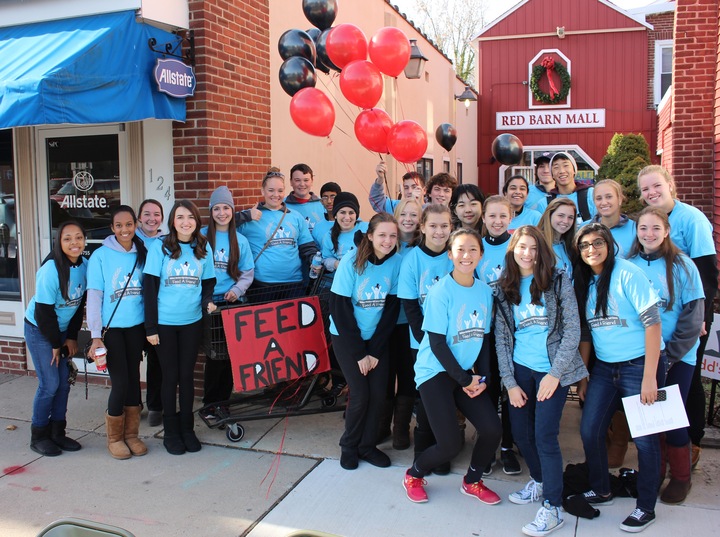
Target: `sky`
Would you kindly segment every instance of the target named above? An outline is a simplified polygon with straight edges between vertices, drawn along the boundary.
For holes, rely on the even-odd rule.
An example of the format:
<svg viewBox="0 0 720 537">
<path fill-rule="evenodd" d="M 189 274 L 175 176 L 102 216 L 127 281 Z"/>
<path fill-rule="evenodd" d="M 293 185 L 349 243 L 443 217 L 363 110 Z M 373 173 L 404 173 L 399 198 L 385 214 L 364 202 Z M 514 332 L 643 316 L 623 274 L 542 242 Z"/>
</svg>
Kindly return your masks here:
<svg viewBox="0 0 720 537">
<path fill-rule="evenodd" d="M 521 0 L 486 0 L 488 21 L 492 21 L 499 16 L 518 3 Z M 630 9 L 647 5 L 655 0 L 610 0 L 616 5 L 624 9 Z M 397 5 L 401 11 L 407 13 L 412 18 L 413 7 L 415 4 L 415 0 L 390 0 L 392 4 Z"/>
</svg>

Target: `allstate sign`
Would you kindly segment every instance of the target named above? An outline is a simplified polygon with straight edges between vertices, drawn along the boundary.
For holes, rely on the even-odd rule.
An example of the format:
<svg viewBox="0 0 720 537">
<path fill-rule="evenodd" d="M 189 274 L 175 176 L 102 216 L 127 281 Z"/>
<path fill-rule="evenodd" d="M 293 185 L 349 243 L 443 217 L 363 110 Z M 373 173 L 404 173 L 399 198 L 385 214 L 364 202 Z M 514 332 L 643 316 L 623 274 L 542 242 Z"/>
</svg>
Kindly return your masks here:
<svg viewBox="0 0 720 537">
<path fill-rule="evenodd" d="M 174 97 L 185 97 L 193 95 L 196 87 L 196 79 L 191 67 L 180 61 L 173 59 L 158 59 L 154 71 L 154 76 L 159 91 Z"/>
</svg>

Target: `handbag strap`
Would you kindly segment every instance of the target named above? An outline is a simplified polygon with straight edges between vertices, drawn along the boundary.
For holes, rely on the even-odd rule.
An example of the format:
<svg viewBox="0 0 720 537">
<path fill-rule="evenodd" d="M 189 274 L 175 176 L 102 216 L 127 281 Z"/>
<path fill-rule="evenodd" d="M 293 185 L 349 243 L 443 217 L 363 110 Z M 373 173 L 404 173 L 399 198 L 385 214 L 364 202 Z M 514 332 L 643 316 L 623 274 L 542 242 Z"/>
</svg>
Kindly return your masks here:
<svg viewBox="0 0 720 537">
<path fill-rule="evenodd" d="M 101 339 L 103 339 L 117 310 L 122 299 L 129 284 L 138 262 L 138 255 L 136 255 L 135 262 L 131 270 L 127 281 L 115 306 L 106 326 L 102 329 Z"/>
<path fill-rule="evenodd" d="M 254 259 L 255 264 L 259 258 L 269 245 L 273 238 L 275 234 L 281 225 L 288 211 L 287 207 L 285 204 L 283 214 L 276 227 L 273 231 L 268 239 L 262 248 Z"/>
</svg>

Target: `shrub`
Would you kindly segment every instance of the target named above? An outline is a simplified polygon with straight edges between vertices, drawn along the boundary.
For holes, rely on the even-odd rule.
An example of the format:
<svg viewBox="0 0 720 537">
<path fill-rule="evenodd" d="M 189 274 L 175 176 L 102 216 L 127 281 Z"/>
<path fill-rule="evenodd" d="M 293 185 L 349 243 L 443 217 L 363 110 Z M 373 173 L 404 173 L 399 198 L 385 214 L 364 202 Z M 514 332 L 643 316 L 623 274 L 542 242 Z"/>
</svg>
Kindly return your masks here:
<svg viewBox="0 0 720 537">
<path fill-rule="evenodd" d="M 637 188 L 637 173 L 644 167 L 651 163 L 649 145 L 641 134 L 622 134 L 616 133 L 613 137 L 598 171 L 598 179 L 613 179 L 621 184 L 626 199 L 620 210 L 629 215 L 637 212 L 642 208 L 642 204 L 639 192 Z"/>
</svg>

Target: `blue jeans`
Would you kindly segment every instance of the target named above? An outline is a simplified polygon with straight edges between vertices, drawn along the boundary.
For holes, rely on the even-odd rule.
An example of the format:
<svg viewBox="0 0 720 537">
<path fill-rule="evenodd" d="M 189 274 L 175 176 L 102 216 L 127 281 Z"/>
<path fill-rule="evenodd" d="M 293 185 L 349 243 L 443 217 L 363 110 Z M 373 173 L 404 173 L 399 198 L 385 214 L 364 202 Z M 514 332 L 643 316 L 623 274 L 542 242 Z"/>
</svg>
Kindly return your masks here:
<svg viewBox="0 0 720 537">
<path fill-rule="evenodd" d="M 52 345 L 43 335 L 38 327 L 25 321 L 24 326 L 24 335 L 36 372 L 39 384 L 34 399 L 33 406 L 32 425 L 36 427 L 46 427 L 50 421 L 62 421 L 66 419 L 67 404 L 70 390 L 70 385 L 68 381 L 68 358 L 60 358 L 58 365 L 51 365 L 52 357 Z M 62 333 L 62 340 L 65 341 L 65 333 Z"/>
<path fill-rule="evenodd" d="M 605 435 L 613 415 L 617 409 L 621 408 L 621 397 L 640 394 L 645 361 L 645 356 L 619 363 L 609 363 L 598 359 L 592 369 L 584 406 L 580 429 L 586 458 L 589 468 L 589 479 L 592 490 L 598 494 L 605 495 L 610 492 L 607 452 L 605 441 Z M 638 493 L 637 507 L 647 511 L 654 512 L 659 485 L 660 467 L 660 446 L 658 433 L 634 438 L 638 454 L 639 472 L 637 482 Z M 659 388 L 664 386 L 666 363 L 664 351 L 659 360 L 656 377 Z"/>
<path fill-rule="evenodd" d="M 668 371 L 666 382 L 667 386 L 678 384 L 679 389 L 683 402 L 687 406 L 687 402 L 695 367 L 684 362 L 676 362 Z M 674 447 L 681 447 L 686 446 L 690 439 L 688 427 L 668 431 L 665 433 L 667 444 Z"/>
<path fill-rule="evenodd" d="M 528 398 L 524 406 L 519 408 L 509 405 L 509 415 L 514 439 L 526 462 L 531 476 L 535 481 L 543 483 L 543 496 L 554 506 L 562 506 L 563 472 L 563 460 L 558 439 L 561 419 L 569 387 L 559 386 L 551 398 L 541 402 L 537 402 L 537 391 L 540 383 L 546 373 L 538 372 L 519 364 L 515 363 L 514 377 L 519 387 L 524 391 Z"/>
</svg>

